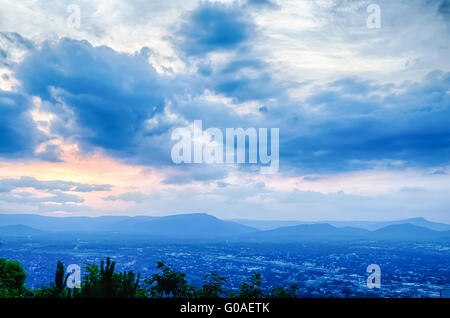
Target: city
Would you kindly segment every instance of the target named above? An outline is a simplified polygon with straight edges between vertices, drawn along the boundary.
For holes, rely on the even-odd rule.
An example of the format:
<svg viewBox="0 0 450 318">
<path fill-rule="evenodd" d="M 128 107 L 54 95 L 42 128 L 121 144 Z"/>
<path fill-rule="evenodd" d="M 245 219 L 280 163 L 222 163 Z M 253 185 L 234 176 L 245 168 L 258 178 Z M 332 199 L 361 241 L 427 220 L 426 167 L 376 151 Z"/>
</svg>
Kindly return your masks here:
<svg viewBox="0 0 450 318">
<path fill-rule="evenodd" d="M 64 243 L 21 239 L 1 242 L 0 255 L 9 259 L 19 260 L 28 275 L 27 286 L 31 288 L 38 288 L 53 281 L 57 261 L 62 260 L 65 265 L 76 264 L 83 268 L 86 263 L 97 263 L 109 256 L 115 260 L 119 271 L 132 270 L 146 277 L 156 272 L 156 262 L 161 261 L 185 273 L 190 285 L 199 286 L 204 276 L 213 271 L 227 278 L 225 285 L 227 291 L 231 292 L 238 289 L 242 281 L 249 278 L 253 272 L 262 274 L 264 285 L 269 289 L 274 286 L 288 287 L 296 284 L 298 297 L 399 297 L 403 298 L 438 297 L 441 289 L 450 286 L 450 248 L 448 244 L 430 243 L 355 242 L 284 244 L 252 244 L 230 243 L 198 244 L 166 244 L 159 242 L 138 243 L 133 241 L 122 243 L 92 242 L 77 240 L 70 244 Z M 368 289 L 366 282 L 368 275 L 366 271 L 367 266 L 372 263 L 381 266 L 381 288 Z"/>
</svg>

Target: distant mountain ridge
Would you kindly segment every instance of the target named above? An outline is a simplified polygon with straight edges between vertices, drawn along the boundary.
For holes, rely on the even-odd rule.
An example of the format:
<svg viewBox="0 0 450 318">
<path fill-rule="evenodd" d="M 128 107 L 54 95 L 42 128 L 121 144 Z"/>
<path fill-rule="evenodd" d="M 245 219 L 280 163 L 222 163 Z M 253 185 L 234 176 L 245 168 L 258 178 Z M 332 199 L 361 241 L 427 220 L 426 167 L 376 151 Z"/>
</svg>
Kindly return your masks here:
<svg viewBox="0 0 450 318">
<path fill-rule="evenodd" d="M 0 227 L 0 235 L 9 236 L 30 236 L 42 234 L 45 232 L 23 225 L 7 225 L 9 226 L 4 226 Z"/>
<path fill-rule="evenodd" d="M 420 218 L 412 218 L 403 220 L 383 222 L 377 222 L 379 223 L 368 227 L 367 229 L 372 230 L 376 230 L 387 226 L 401 224 L 410 224 L 418 226 L 423 227 L 436 231 L 449 231 L 450 229 L 450 224 L 449 224 L 434 222 L 429 221 L 422 217 L 418 217 Z"/>
<path fill-rule="evenodd" d="M 388 221 L 315 221 L 295 221 L 263 220 L 237 219 L 232 219 L 232 221 L 249 226 L 254 227 L 260 230 L 272 230 L 280 227 L 301 225 L 304 224 L 317 224 L 321 223 L 328 224 L 338 227 L 354 227 L 369 230 L 376 230 L 390 225 L 399 224 L 411 224 L 437 231 L 450 231 L 450 224 L 434 222 L 429 221 L 422 217 L 412 218 L 400 220 Z"/>
<path fill-rule="evenodd" d="M 75 237 L 82 234 L 91 237 L 103 237 L 120 235 L 152 238 L 161 240 L 168 239 L 183 240 L 187 239 L 204 240 L 219 240 L 247 242 L 286 242 L 348 240 L 383 240 L 406 241 L 450 241 L 450 224 L 430 222 L 422 218 L 411 219 L 387 222 L 335 222 L 331 224 L 323 222 L 292 225 L 263 230 L 233 221 L 223 220 L 204 213 L 193 214 L 180 214 L 161 217 L 141 216 L 136 217 L 118 216 L 88 217 L 51 217 L 36 215 L 26 215 L 0 214 L 0 237 L 51 235 L 55 237 L 63 235 L 67 237 Z"/>
<path fill-rule="evenodd" d="M 140 222 L 133 222 L 129 220 L 123 222 L 119 222 L 114 230 L 117 233 L 121 233 L 150 234 L 170 237 L 205 238 L 215 238 L 228 237 L 236 235 L 241 235 L 257 231 L 257 229 L 229 221 L 223 221 L 211 215 L 200 213 L 194 214 L 182 214 L 169 216 L 147 220 L 143 220 Z"/>
<path fill-rule="evenodd" d="M 412 241 L 433 240 L 437 240 L 444 239 L 450 237 L 450 231 L 436 231 L 423 227 L 412 224 L 406 223 L 408 224 L 401 223 L 403 224 L 393 224 L 376 230 L 371 233 L 372 238 L 387 240 L 393 240 Z"/>
<path fill-rule="evenodd" d="M 85 217 L 78 217 L 74 218 L 70 217 L 50 217 L 35 215 L 0 215 L 0 237 L 2 234 L 1 227 L 14 226 L 23 226 L 50 233 L 74 232 L 81 233 L 107 233 L 133 235 L 147 235 L 176 238 L 193 238 L 200 239 L 233 237 L 257 231 L 257 229 L 233 222 L 221 220 L 213 216 L 202 213 L 196 213 L 192 214 L 181 214 L 162 217 L 140 216 L 135 217 L 107 216 L 95 218 Z"/>
<path fill-rule="evenodd" d="M 366 236 L 370 231 L 362 229 L 349 227 L 342 228 L 338 228 L 326 223 L 318 223 L 316 224 L 305 224 L 285 227 L 253 233 L 244 238 L 245 239 L 256 242 L 282 242 L 303 241 L 305 240 L 310 241 L 338 239 L 339 240 L 353 239 Z"/>
<path fill-rule="evenodd" d="M 390 225 L 374 231 L 352 227 L 343 227 L 339 228 L 326 223 L 318 223 L 316 224 L 303 224 L 295 226 L 285 227 L 253 233 L 237 240 L 244 241 L 259 242 L 292 243 L 306 241 L 343 241 L 348 240 L 403 241 L 441 241 L 450 242 L 450 231 L 436 231 L 411 224 L 398 224 Z"/>
<path fill-rule="evenodd" d="M 52 217 L 30 214 L 0 214 L 0 226 L 15 225 L 20 224 L 44 231 L 54 232 L 77 231 L 88 231 L 95 230 L 100 226 L 104 226 L 108 224 L 112 224 L 133 218 L 126 216 L 112 216 L 90 217 Z"/>
</svg>

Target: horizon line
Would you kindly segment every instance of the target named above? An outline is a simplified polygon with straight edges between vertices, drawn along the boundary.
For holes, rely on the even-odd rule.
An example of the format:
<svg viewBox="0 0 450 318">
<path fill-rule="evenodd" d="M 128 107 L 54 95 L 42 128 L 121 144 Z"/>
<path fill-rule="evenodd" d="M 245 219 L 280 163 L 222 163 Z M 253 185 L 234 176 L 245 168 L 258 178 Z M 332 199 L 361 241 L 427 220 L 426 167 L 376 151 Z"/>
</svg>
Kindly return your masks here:
<svg viewBox="0 0 450 318">
<path fill-rule="evenodd" d="M 422 219 L 428 222 L 437 223 L 441 223 L 445 224 L 450 225 L 450 223 L 443 221 L 433 221 L 426 218 L 422 216 L 420 217 L 412 217 L 400 219 L 382 220 L 338 220 L 313 220 L 308 221 L 302 220 L 295 220 L 291 219 L 287 220 L 277 219 L 263 219 L 241 218 L 222 218 L 208 213 L 202 212 L 198 212 L 176 213 L 164 215 L 157 216 L 153 215 L 136 215 L 132 216 L 128 215 L 112 215 L 108 214 L 106 215 L 88 216 L 80 215 L 82 216 L 70 215 L 47 215 L 36 213 L 6 213 L 0 212 L 0 215 L 29 215 L 46 217 L 55 218 L 89 218 L 112 217 L 126 217 L 130 218 L 143 217 L 147 217 L 162 218 L 171 216 L 190 215 L 207 215 L 225 221 L 251 221 L 274 222 L 291 222 L 314 223 L 341 222 L 369 222 L 374 223 L 393 222 L 410 220 L 417 219 Z"/>
</svg>

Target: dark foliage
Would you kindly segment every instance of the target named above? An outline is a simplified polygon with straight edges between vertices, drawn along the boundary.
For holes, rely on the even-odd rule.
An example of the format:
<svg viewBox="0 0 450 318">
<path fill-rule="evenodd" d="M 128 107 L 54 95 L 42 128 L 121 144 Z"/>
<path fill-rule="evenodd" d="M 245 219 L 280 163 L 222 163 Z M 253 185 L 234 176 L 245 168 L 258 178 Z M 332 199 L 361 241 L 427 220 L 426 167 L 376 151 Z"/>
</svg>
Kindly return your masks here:
<svg viewBox="0 0 450 318">
<path fill-rule="evenodd" d="M 262 286 L 262 274 L 254 273 L 248 281 L 242 283 L 238 293 L 229 293 L 224 290 L 225 278 L 213 272 L 205 276 L 201 287 L 197 289 L 189 285 L 183 272 L 173 269 L 171 265 L 166 265 L 161 262 L 156 263 L 160 272 L 144 279 L 141 285 L 140 280 L 140 274 L 136 274 L 132 271 L 120 273 L 115 272 L 116 263 L 109 258 L 100 262 L 100 267 L 95 264 L 86 264 L 85 269 L 86 273 L 83 278 L 79 288 L 67 288 L 67 282 L 70 274 L 66 272 L 63 262 L 58 261 L 54 281 L 47 286 L 30 291 L 25 286 L 26 274 L 19 262 L 2 259 L 0 261 L 0 298 L 28 298 L 32 297 L 41 298 L 144 298 L 148 297 L 157 298 L 171 297 L 176 298 L 220 298 L 224 297 L 243 298 L 260 298 L 264 297 L 281 298 L 287 298 L 296 297 L 296 285 L 286 289 L 279 287 L 275 287 L 268 294 L 264 293 Z"/>
</svg>

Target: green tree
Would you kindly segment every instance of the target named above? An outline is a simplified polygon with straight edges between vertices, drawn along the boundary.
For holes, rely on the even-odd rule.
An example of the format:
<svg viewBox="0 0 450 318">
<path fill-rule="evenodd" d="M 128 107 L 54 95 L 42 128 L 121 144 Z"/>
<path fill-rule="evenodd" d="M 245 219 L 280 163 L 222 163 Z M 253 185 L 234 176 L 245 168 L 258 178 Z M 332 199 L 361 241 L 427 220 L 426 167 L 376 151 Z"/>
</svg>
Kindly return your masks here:
<svg viewBox="0 0 450 318">
<path fill-rule="evenodd" d="M 226 297 L 228 293 L 223 289 L 226 278 L 219 275 L 214 271 L 204 277 L 203 282 L 201 288 L 194 293 L 194 297 L 203 298 L 217 298 Z"/>
<path fill-rule="evenodd" d="M 55 282 L 54 286 L 56 294 L 63 294 L 66 288 L 67 281 L 69 276 L 69 272 L 66 275 L 64 265 L 61 261 L 58 261 L 57 265 L 57 269 L 55 275 Z"/>
<path fill-rule="evenodd" d="M 28 297 L 29 292 L 25 285 L 25 281 L 27 276 L 23 268 L 18 261 L 10 261 L 4 258 L 0 258 L 0 298 L 15 298 Z"/>
<path fill-rule="evenodd" d="M 34 297 L 41 298 L 67 298 L 72 296 L 72 291 L 66 287 L 67 281 L 69 276 L 68 272 L 66 275 L 64 264 L 58 260 L 57 266 L 55 274 L 55 278 L 54 282 L 50 283 L 50 286 L 45 286 L 39 289 L 34 290 Z"/>
<path fill-rule="evenodd" d="M 152 297 L 160 298 L 165 297 L 184 298 L 193 297 L 194 293 L 194 288 L 188 285 L 187 281 L 185 279 L 185 274 L 180 271 L 174 270 L 171 265 L 166 265 L 161 262 L 157 262 L 157 268 L 161 269 L 161 273 L 154 274 L 149 278 L 145 280 L 148 289 Z"/>
<path fill-rule="evenodd" d="M 262 283 L 262 278 L 261 274 L 257 273 L 253 273 L 249 281 L 250 282 L 244 282 L 242 283 L 238 294 L 233 293 L 232 292 L 231 297 L 243 298 L 249 299 L 250 298 L 260 298 L 264 296 L 264 294 L 262 288 L 261 289 Z"/>
<path fill-rule="evenodd" d="M 268 296 L 270 298 L 296 298 L 297 296 L 297 289 L 298 289 L 296 285 L 291 285 L 289 288 L 275 287 L 271 290 Z"/>
<path fill-rule="evenodd" d="M 123 298 L 144 297 L 145 293 L 139 286 L 140 274 L 137 275 L 132 271 L 120 273 L 115 273 L 115 264 L 117 264 L 108 257 L 106 261 L 106 267 L 104 261 L 101 261 L 100 269 L 96 264 L 88 264 L 84 267 L 87 273 L 83 278 L 80 292 L 74 296 L 86 298 Z"/>
</svg>

